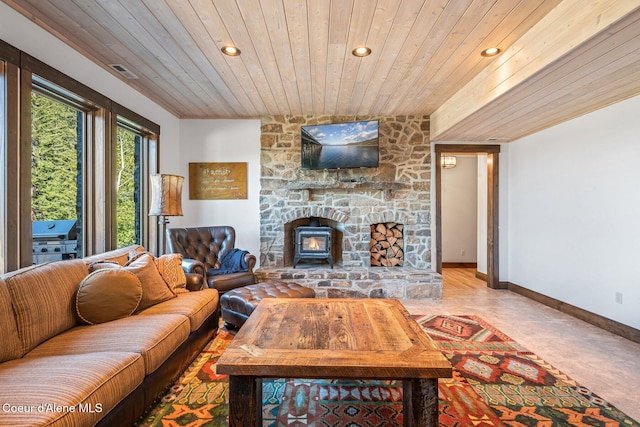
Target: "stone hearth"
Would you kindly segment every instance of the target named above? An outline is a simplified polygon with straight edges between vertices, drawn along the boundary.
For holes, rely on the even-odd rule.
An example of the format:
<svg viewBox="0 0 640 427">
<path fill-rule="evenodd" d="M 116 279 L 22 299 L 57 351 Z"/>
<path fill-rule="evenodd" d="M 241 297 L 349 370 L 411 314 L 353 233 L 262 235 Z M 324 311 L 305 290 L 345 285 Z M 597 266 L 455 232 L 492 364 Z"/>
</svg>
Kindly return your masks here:
<svg viewBox="0 0 640 427">
<path fill-rule="evenodd" d="M 337 267 L 331 270 L 327 264 L 299 264 L 297 268 L 288 267 L 276 268 L 261 268 L 257 270 L 256 275 L 259 282 L 274 280 L 294 282 L 314 289 L 318 297 L 336 297 L 359 298 L 363 297 L 378 298 L 419 299 L 442 299 L 442 278 L 440 274 L 431 271 L 407 267 L 400 268 L 386 267 L 367 268 L 363 267 Z"/>
<path fill-rule="evenodd" d="M 261 151 L 261 188 L 260 192 L 261 226 L 260 267 L 256 273 L 259 280 L 290 280 L 315 289 L 320 297 L 442 298 L 442 277 L 431 270 L 431 207 L 430 200 L 431 166 L 428 116 L 371 117 L 289 116 L 274 116 L 262 118 Z M 300 126 L 356 120 L 379 120 L 380 163 L 378 168 L 342 170 L 301 170 Z M 291 246 L 295 227 L 304 224 L 309 217 L 319 217 L 323 225 L 331 226 L 334 230 L 334 244 L 340 244 L 339 253 L 334 253 L 335 269 L 331 269 L 328 264 L 300 263 L 296 269 L 292 268 Z M 371 225 L 379 223 L 403 223 L 403 265 L 394 267 L 371 267 Z"/>
</svg>

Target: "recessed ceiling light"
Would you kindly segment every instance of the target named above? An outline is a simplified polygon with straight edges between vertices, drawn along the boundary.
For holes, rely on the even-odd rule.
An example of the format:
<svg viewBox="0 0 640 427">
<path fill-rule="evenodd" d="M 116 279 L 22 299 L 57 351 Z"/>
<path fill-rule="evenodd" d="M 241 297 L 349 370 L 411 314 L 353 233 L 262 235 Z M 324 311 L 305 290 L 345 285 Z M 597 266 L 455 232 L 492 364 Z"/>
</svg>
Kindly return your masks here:
<svg viewBox="0 0 640 427">
<path fill-rule="evenodd" d="M 371 49 L 365 46 L 361 46 L 363 47 L 358 47 L 353 50 L 352 54 L 357 57 L 365 57 L 371 54 Z"/>
<path fill-rule="evenodd" d="M 238 48 L 234 46 L 228 45 L 229 46 L 225 46 L 221 49 L 223 53 L 229 56 L 238 56 L 242 53 L 241 52 Z"/>
<path fill-rule="evenodd" d="M 499 48 L 495 47 L 491 47 L 486 49 L 481 52 L 481 56 L 486 57 L 490 57 L 498 55 L 501 51 Z"/>
</svg>

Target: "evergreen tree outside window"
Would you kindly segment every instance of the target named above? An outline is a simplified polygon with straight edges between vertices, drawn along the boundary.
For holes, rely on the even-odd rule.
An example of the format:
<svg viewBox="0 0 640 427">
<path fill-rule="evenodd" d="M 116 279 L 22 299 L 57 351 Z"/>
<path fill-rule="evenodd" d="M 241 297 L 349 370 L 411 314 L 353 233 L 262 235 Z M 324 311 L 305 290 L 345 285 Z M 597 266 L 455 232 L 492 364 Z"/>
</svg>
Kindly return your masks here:
<svg viewBox="0 0 640 427">
<path fill-rule="evenodd" d="M 32 98 L 32 221 L 78 219 L 77 207 L 78 145 L 78 134 L 81 129 L 82 115 L 80 111 L 37 93 L 33 91 Z"/>
</svg>

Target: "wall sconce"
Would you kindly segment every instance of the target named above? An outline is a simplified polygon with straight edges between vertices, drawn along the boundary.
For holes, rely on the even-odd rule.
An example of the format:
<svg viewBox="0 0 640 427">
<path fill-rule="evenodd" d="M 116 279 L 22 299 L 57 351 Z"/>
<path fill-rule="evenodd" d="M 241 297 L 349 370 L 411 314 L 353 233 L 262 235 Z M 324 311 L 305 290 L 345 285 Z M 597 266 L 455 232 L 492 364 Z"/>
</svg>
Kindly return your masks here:
<svg viewBox="0 0 640 427">
<path fill-rule="evenodd" d="M 176 175 L 162 174 L 150 175 L 151 191 L 151 203 L 149 216 L 158 216 L 158 224 L 162 226 L 161 249 L 160 256 L 166 252 L 166 227 L 169 222 L 168 216 L 182 216 L 183 214 L 181 203 L 182 193 L 182 188 L 184 177 Z"/>
<path fill-rule="evenodd" d="M 457 164 L 457 158 L 454 156 L 443 156 L 445 155 L 441 156 L 441 166 L 444 170 L 445 169 L 455 168 Z"/>
</svg>

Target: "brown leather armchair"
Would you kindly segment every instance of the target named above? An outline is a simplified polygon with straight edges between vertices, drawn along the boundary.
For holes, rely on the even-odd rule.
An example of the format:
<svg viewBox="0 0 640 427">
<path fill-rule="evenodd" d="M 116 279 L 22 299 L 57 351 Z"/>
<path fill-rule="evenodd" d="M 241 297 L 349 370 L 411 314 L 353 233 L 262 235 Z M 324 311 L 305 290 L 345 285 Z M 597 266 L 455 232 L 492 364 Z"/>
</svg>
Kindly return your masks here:
<svg viewBox="0 0 640 427">
<path fill-rule="evenodd" d="M 235 231 L 233 227 L 227 226 L 217 226 L 213 227 L 170 228 L 166 232 L 169 252 L 183 254 L 183 270 L 187 273 L 198 273 L 202 280 L 201 288 L 205 286 L 217 289 L 221 295 L 230 290 L 255 283 L 255 277 L 253 270 L 256 264 L 256 256 L 249 253 L 235 248 Z"/>
</svg>

